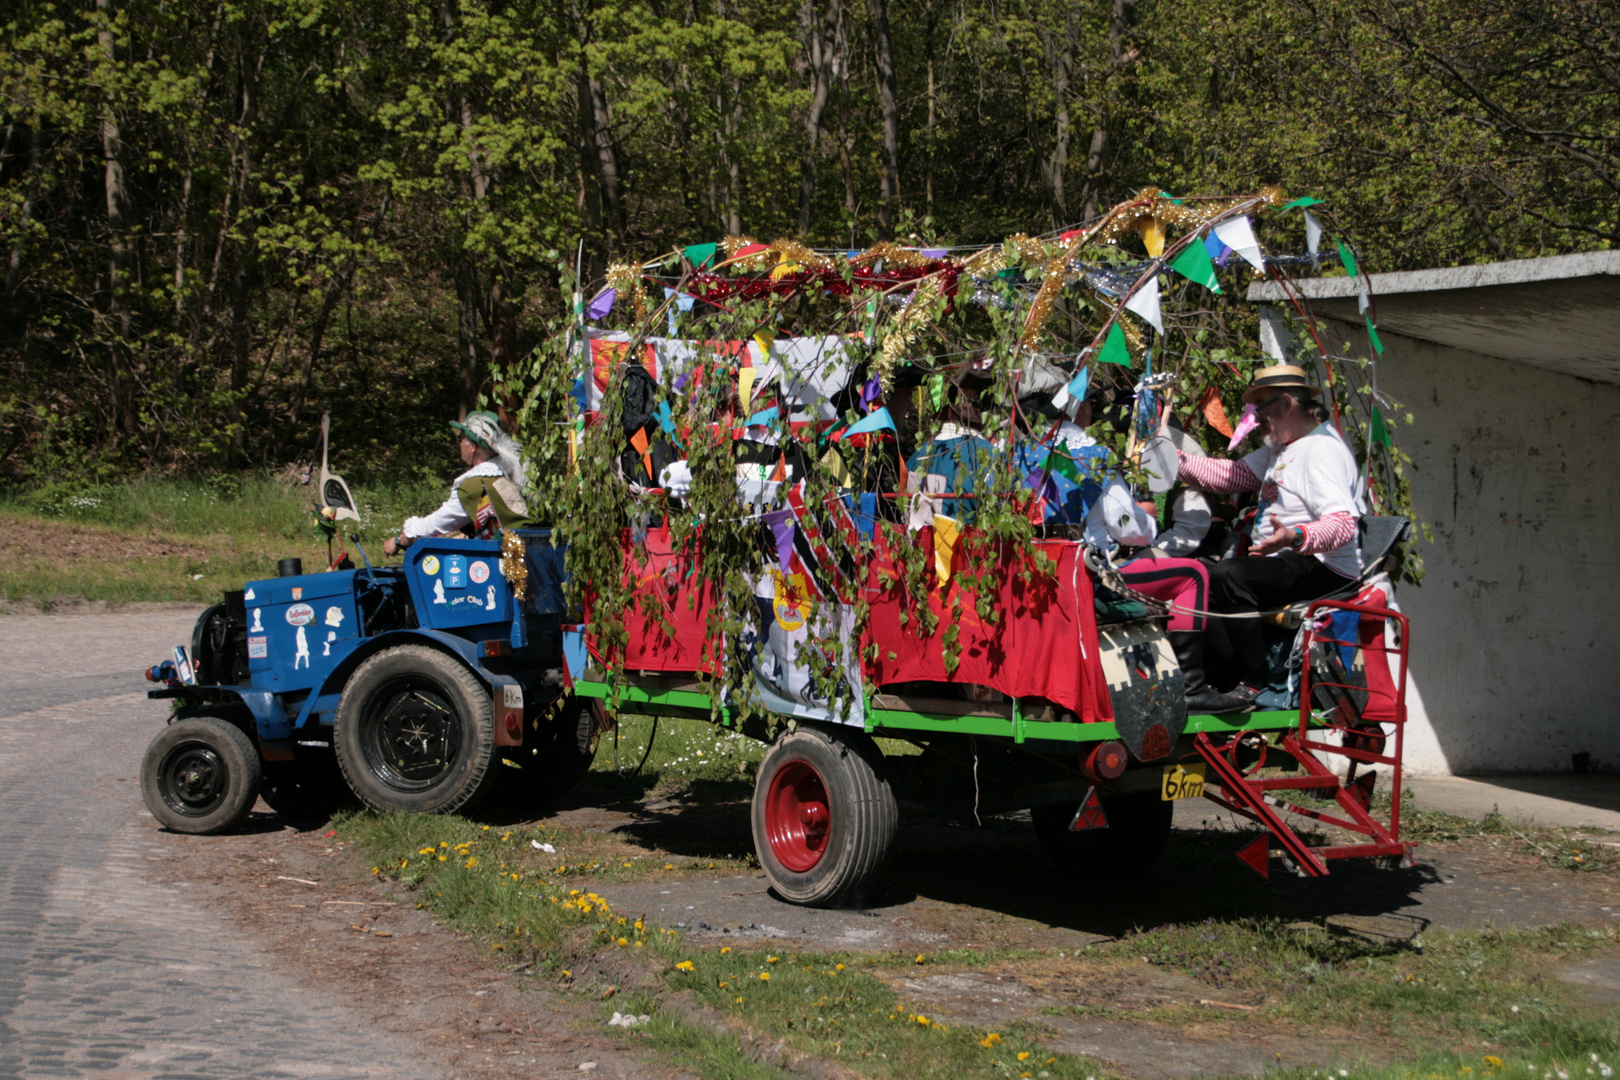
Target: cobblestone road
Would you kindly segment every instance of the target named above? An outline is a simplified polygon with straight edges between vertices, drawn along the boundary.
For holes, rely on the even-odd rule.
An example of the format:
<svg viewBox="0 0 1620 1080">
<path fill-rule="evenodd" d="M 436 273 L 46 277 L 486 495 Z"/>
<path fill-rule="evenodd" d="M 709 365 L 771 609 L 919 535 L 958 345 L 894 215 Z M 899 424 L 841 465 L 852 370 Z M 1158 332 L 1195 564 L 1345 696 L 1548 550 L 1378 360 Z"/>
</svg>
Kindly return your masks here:
<svg viewBox="0 0 1620 1080">
<path fill-rule="evenodd" d="M 156 884 L 149 862 L 165 858 L 165 844 L 141 805 L 136 774 L 139 755 L 166 713 L 165 703 L 148 701 L 132 674 L 189 637 L 193 611 L 8 617 L 0 622 L 0 839 L 6 849 L 0 861 L 0 1079 L 90 1075 L 105 1078 L 420 1077 L 440 1075 L 402 1048 L 367 1030 L 336 996 L 299 985 L 213 908 L 190 900 L 182 887 Z"/>
</svg>

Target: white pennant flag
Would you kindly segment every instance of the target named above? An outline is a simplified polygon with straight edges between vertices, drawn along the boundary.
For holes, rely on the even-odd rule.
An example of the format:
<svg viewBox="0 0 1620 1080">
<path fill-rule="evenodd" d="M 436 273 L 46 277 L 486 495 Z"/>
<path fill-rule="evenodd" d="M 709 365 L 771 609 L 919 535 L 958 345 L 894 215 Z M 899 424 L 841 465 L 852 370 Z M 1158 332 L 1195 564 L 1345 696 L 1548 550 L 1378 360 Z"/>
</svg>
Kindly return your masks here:
<svg viewBox="0 0 1620 1080">
<path fill-rule="evenodd" d="M 1365 315 L 1370 307 L 1370 293 L 1365 274 L 1359 274 L 1356 278 L 1358 285 L 1358 305 L 1359 313 Z"/>
<path fill-rule="evenodd" d="M 1318 254 L 1323 230 L 1319 223 L 1307 209 L 1304 213 L 1308 254 L 1314 257 Z"/>
<path fill-rule="evenodd" d="M 1241 217 L 1218 224 L 1214 230 L 1216 236 L 1255 268 L 1263 272 L 1264 268 L 1263 258 L 1247 217 Z"/>
<path fill-rule="evenodd" d="M 1159 282 L 1157 276 L 1153 276 L 1125 302 L 1125 307 L 1153 326 L 1159 335 L 1163 336 L 1164 332 L 1161 311 Z"/>
</svg>

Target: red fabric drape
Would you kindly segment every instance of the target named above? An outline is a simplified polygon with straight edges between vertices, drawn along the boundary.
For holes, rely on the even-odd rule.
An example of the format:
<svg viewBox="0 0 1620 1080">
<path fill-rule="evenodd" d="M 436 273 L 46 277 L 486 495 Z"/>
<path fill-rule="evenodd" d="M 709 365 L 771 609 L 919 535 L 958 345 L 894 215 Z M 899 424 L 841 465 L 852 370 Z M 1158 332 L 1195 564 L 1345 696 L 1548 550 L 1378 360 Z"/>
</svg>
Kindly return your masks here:
<svg viewBox="0 0 1620 1080">
<path fill-rule="evenodd" d="M 666 528 L 650 530 L 643 548 L 632 546 L 629 529 L 621 533 L 620 547 L 624 555 L 625 583 L 633 588 L 636 600 L 624 616 L 629 639 L 620 657 L 617 650 L 604 650 L 598 634 L 587 634 L 587 646 L 597 662 L 617 662 L 622 669 L 664 672 L 718 672 L 723 642 L 708 640 L 707 622 L 714 598 L 714 588 L 700 576 L 700 546 L 696 537 L 677 551 Z M 592 620 L 591 598 L 586 596 L 585 614 L 588 625 Z"/>
<path fill-rule="evenodd" d="M 1083 722 L 1112 721 L 1113 712 L 1099 657 L 1092 587 L 1077 542 L 1042 541 L 1035 544 L 1057 567 L 1049 577 L 1036 573 L 1032 559 L 1026 566 L 1010 547 L 993 550 L 973 530 L 965 530 L 957 540 L 955 564 L 992 566 L 1000 623 L 987 625 L 975 612 L 975 596 L 955 574 L 945 589 L 931 589 L 927 602 L 940 621 L 931 637 L 918 638 L 915 613 L 903 626 L 899 615 L 912 608 L 889 553 L 892 544 L 919 544 L 933 567 L 933 532 L 930 527 L 910 536 L 888 528 L 878 529 L 877 552 L 867 578 L 871 605 L 866 642 L 877 648 L 864 650 L 868 685 L 916 681 L 945 682 L 985 685 L 1016 697 L 1041 696 L 1071 711 Z M 944 640 L 953 593 L 960 597 L 959 664 L 948 676 L 944 664 Z"/>
</svg>

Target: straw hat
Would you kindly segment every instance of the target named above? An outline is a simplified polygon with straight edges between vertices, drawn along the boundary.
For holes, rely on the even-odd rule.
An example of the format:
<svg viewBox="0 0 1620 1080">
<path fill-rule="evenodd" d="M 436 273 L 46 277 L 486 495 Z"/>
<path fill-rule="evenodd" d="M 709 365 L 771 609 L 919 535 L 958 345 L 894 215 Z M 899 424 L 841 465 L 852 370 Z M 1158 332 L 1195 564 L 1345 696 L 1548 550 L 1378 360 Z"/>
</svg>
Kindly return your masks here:
<svg viewBox="0 0 1620 1080">
<path fill-rule="evenodd" d="M 1253 404 L 1257 391 L 1264 389 L 1295 389 L 1304 391 L 1314 398 L 1319 394 L 1319 389 L 1312 384 L 1303 368 L 1292 365 L 1277 365 L 1263 368 L 1256 373 L 1249 388 L 1244 393 L 1242 400 L 1245 404 Z"/>
</svg>

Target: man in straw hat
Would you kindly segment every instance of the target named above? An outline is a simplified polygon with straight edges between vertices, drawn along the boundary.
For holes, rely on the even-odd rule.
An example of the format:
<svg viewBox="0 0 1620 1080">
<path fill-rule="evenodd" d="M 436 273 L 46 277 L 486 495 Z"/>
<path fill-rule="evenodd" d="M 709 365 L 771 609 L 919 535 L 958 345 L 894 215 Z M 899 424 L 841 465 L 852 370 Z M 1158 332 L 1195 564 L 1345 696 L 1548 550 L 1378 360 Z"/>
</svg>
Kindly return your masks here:
<svg viewBox="0 0 1620 1080">
<path fill-rule="evenodd" d="M 440 507 L 426 516 L 407 518 L 398 536 L 388 538 L 383 545 L 384 555 L 393 556 L 407 547 L 416 539 L 469 531 L 476 537 L 491 537 L 499 530 L 527 525 L 527 505 L 521 490 L 527 483 L 526 467 L 517 443 L 501 429 L 498 417 L 489 411 L 470 412 L 463 422 L 450 422 L 449 426 L 460 434 L 459 449 L 462 461 L 470 467 L 453 481 L 450 495 Z"/>
<path fill-rule="evenodd" d="M 1178 454 L 1181 480 L 1217 495 L 1258 490 L 1260 500 L 1248 557 L 1220 560 L 1211 569 L 1211 610 L 1220 614 L 1263 611 L 1337 592 L 1362 573 L 1357 524 L 1364 510 L 1356 494 L 1357 469 L 1353 455 L 1331 423 L 1304 369 L 1291 365 L 1277 365 L 1258 370 L 1242 400 L 1253 408 L 1264 445 L 1238 462 Z M 1265 684 L 1267 674 L 1260 620 L 1253 618 L 1209 618 L 1204 637 L 1210 680 L 1236 698 L 1250 703 Z"/>
</svg>

